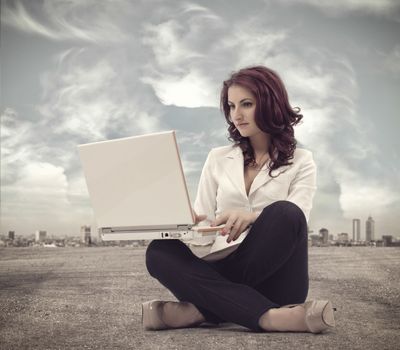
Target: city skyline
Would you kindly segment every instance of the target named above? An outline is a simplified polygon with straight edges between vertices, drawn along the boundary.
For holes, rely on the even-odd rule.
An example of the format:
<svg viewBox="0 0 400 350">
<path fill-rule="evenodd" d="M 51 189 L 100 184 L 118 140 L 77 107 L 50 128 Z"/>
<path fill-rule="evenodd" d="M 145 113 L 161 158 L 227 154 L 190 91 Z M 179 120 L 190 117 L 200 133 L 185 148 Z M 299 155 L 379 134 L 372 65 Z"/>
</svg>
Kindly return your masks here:
<svg viewBox="0 0 400 350">
<path fill-rule="evenodd" d="M 127 0 L 113 2 L 71 1 L 53 1 L 3 0 L 1 6 L 1 189 L 0 232 L 25 232 L 39 228 L 62 235 L 78 231 L 82 222 L 94 227 L 95 223 L 77 150 L 79 144 L 168 130 L 177 130 L 177 138 L 191 202 L 194 202 L 201 170 L 210 148 L 228 145 L 226 125 L 219 108 L 219 93 L 222 82 L 233 71 L 248 65 L 262 64 L 276 70 L 286 85 L 291 106 L 300 108 L 304 118 L 294 131 L 299 147 L 311 150 L 317 166 L 317 189 L 308 225 L 314 230 L 327 226 L 333 232 L 352 232 L 352 218 L 362 218 L 362 226 L 370 213 L 374 219 L 376 234 L 400 236 L 400 141 L 397 135 L 399 129 L 400 45 L 396 34 L 400 28 L 400 4 L 394 0 L 379 2 L 366 1 L 255 0 L 227 5 L 224 1 L 157 1 L 133 3 Z"/>
<path fill-rule="evenodd" d="M 376 234 L 374 227 L 375 222 L 370 214 L 365 222 L 365 231 L 361 230 L 361 220 L 356 218 L 352 220 L 353 223 L 352 227 L 352 231 L 346 232 L 336 232 L 332 234 L 329 228 L 323 227 L 317 230 L 320 234 L 322 231 L 326 231 L 328 236 L 334 235 L 338 236 L 345 234 L 352 237 L 352 241 L 369 241 L 382 240 L 383 236 L 393 236 L 393 238 L 400 240 L 400 236 L 393 235 L 392 233 L 380 233 Z M 84 237 L 85 242 L 88 239 L 87 236 L 94 237 L 90 234 L 96 231 L 96 235 L 99 235 L 96 224 L 93 228 L 93 231 L 91 230 L 92 226 L 85 224 L 79 226 L 80 233 L 73 233 L 71 232 L 69 236 L 76 236 Z M 53 233 L 47 236 L 47 230 L 40 228 L 42 229 L 37 229 L 32 233 L 19 233 L 20 236 L 25 236 L 25 237 L 34 235 L 37 236 L 44 232 L 44 237 L 51 237 L 55 238 L 60 237 L 67 236 L 69 235 L 58 235 L 57 233 Z M 358 225 L 357 235 L 355 237 L 354 227 L 355 229 L 354 223 L 356 220 L 359 224 Z M 7 232 L 9 236 L 11 235 L 14 237 L 16 234 L 16 230 L 11 230 Z M 373 223 L 372 228 L 368 227 L 368 223 L 371 219 Z M 6 232 L 0 232 L 0 235 L 7 236 Z M 314 230 L 309 228 L 309 234 L 314 232 Z M 372 235 L 368 236 L 368 231 L 372 231 Z M 362 236 L 361 232 L 365 232 Z M 364 239 L 361 238 L 364 236 Z"/>
</svg>

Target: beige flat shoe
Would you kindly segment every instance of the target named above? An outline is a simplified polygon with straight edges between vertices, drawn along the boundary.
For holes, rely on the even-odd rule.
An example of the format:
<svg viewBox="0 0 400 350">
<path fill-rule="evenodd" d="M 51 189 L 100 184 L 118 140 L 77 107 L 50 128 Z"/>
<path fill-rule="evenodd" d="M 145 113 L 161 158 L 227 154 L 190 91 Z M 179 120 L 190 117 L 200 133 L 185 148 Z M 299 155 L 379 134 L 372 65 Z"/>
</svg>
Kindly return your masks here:
<svg viewBox="0 0 400 350">
<path fill-rule="evenodd" d="M 312 333 L 319 333 L 329 328 L 333 328 L 335 326 L 334 313 L 334 309 L 331 302 L 327 300 L 315 300 L 313 301 L 308 301 L 304 303 L 304 307 L 306 312 L 305 323 L 306 321 L 307 326 Z"/>
<path fill-rule="evenodd" d="M 328 300 L 311 300 L 301 304 L 293 304 L 282 306 L 283 307 L 294 307 L 299 305 L 304 307 L 305 311 L 305 321 L 309 331 L 313 333 L 320 333 L 327 329 L 335 327 L 334 312 L 337 309 L 332 307 L 332 303 Z"/>
<path fill-rule="evenodd" d="M 193 311 L 193 305 L 187 302 L 162 301 L 158 300 L 151 300 L 153 301 L 146 302 L 142 304 L 142 324 L 144 330 L 157 330 L 179 328 L 194 327 L 204 322 L 204 319 L 196 308 Z M 168 312 L 173 313 L 166 318 L 170 320 L 173 315 L 173 325 L 167 324 L 164 320 L 166 315 L 165 312 L 164 307 L 166 303 L 171 304 Z"/>
<path fill-rule="evenodd" d="M 144 330 L 158 330 L 165 329 L 169 328 L 164 322 L 162 318 L 163 306 L 166 302 L 157 300 L 152 300 L 142 304 L 142 324 Z"/>
</svg>

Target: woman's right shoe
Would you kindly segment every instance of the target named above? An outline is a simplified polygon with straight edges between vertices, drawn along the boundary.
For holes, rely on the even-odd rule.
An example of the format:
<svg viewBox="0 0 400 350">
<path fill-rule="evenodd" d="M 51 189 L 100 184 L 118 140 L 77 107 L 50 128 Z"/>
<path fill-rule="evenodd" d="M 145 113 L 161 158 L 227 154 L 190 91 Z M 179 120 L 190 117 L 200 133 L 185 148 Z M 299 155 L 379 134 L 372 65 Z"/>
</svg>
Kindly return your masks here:
<svg viewBox="0 0 400 350">
<path fill-rule="evenodd" d="M 142 304 L 142 323 L 144 330 L 158 330 L 176 328 L 191 327 L 196 326 L 204 322 L 204 318 L 194 305 L 187 302 L 179 302 L 169 301 L 151 300 L 153 301 L 146 302 Z M 169 306 L 168 314 L 166 316 L 165 306 L 168 302 Z M 165 319 L 173 320 L 168 324 Z"/>
<path fill-rule="evenodd" d="M 163 312 L 163 307 L 166 302 L 158 300 L 152 300 L 142 304 L 142 324 L 144 330 L 158 330 L 165 329 L 169 328 L 165 323 L 162 318 Z"/>
</svg>

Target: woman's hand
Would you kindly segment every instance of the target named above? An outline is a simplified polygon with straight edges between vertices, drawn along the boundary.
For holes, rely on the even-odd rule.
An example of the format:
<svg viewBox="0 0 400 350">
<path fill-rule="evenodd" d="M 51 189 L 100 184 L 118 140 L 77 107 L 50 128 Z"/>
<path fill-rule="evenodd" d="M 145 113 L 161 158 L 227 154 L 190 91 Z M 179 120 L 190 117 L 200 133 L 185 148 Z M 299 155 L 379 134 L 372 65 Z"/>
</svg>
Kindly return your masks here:
<svg viewBox="0 0 400 350">
<path fill-rule="evenodd" d="M 255 221 L 258 216 L 257 213 L 240 210 L 230 210 L 222 212 L 210 226 L 217 226 L 225 223 L 225 228 L 220 231 L 223 236 L 229 233 L 229 237 L 227 239 L 227 243 L 229 243 L 233 240 L 234 241 Z"/>
<path fill-rule="evenodd" d="M 206 219 L 207 217 L 207 215 L 197 215 L 197 214 L 192 208 L 193 213 L 195 217 L 195 224 L 197 224 L 202 221 Z"/>
</svg>

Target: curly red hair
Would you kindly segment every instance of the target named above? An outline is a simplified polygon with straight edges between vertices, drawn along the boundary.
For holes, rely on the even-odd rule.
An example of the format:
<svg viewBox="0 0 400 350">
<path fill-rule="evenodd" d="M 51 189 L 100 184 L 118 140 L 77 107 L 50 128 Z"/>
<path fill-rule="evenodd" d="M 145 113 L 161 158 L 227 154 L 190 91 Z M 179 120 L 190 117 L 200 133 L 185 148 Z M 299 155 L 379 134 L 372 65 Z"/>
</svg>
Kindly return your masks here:
<svg viewBox="0 0 400 350">
<path fill-rule="evenodd" d="M 284 165 L 290 165 L 289 160 L 293 159 L 293 155 L 296 147 L 297 142 L 294 136 L 294 131 L 293 127 L 300 122 L 303 117 L 299 107 L 292 108 L 289 103 L 286 89 L 280 77 L 275 71 L 263 66 L 255 66 L 242 69 L 231 74 L 230 78 L 223 82 L 220 101 L 221 107 L 228 125 L 229 136 L 228 139 L 233 142 L 242 149 L 245 161 L 245 166 L 249 164 L 255 164 L 254 152 L 248 137 L 242 137 L 231 120 L 230 115 L 230 108 L 228 104 L 228 90 L 231 85 L 239 85 L 249 90 L 254 95 L 256 99 L 255 122 L 259 129 L 270 135 L 270 147 L 268 151 L 270 156 L 269 169 L 269 175 L 274 170 Z"/>
</svg>

